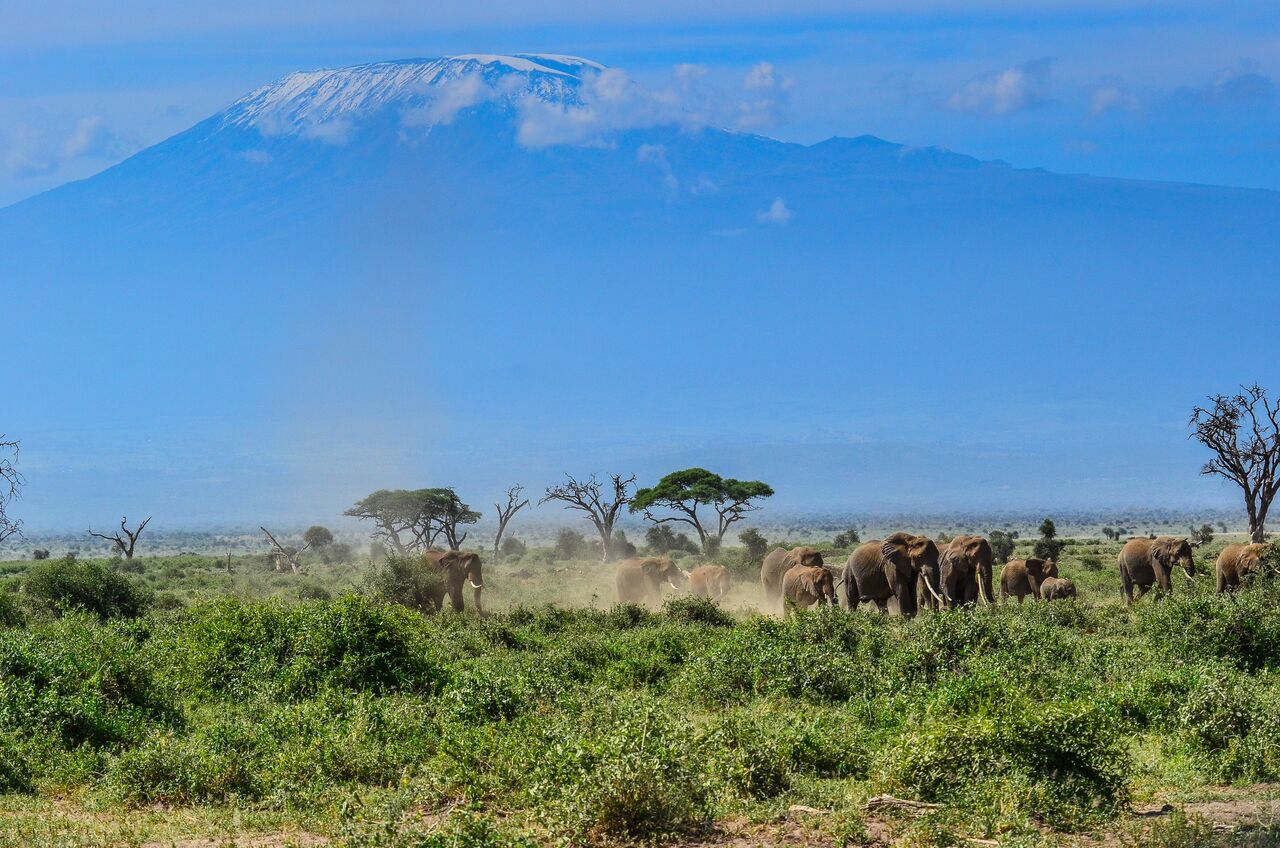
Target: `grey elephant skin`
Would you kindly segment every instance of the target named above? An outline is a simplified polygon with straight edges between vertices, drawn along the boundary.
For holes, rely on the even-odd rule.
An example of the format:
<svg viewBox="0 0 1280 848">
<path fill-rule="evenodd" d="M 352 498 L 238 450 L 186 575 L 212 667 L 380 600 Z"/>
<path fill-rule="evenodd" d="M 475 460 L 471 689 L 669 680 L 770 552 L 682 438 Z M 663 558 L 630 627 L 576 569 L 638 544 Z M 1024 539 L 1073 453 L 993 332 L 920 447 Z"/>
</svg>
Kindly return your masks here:
<svg viewBox="0 0 1280 848">
<path fill-rule="evenodd" d="M 772 551 L 765 557 L 760 574 L 764 598 L 764 606 L 766 610 L 781 612 L 783 607 L 783 579 L 788 570 L 797 564 L 812 567 L 820 567 L 824 565 L 822 555 L 813 547 L 801 546 L 788 550 L 779 548 Z"/>
<path fill-rule="evenodd" d="M 807 609 L 815 604 L 822 605 L 838 606 L 838 600 L 835 589 L 835 580 L 830 570 L 824 566 L 810 566 L 798 564 L 791 567 L 783 576 L 783 594 L 786 614 L 790 615 L 795 609 Z"/>
<path fill-rule="evenodd" d="M 993 603 L 993 570 L 994 556 L 988 540 L 976 535 L 960 535 L 953 538 L 940 553 L 940 579 L 942 594 L 950 607 L 975 603 L 980 599 L 988 603 Z"/>
<path fill-rule="evenodd" d="M 626 604 L 662 605 L 662 587 L 665 583 L 676 589 L 683 589 L 687 584 L 687 575 L 668 557 L 634 557 L 621 561 L 615 568 L 615 580 L 618 602 Z"/>
<path fill-rule="evenodd" d="M 1263 572 L 1267 545 L 1256 544 L 1229 544 L 1219 554 L 1215 564 L 1217 592 L 1221 593 L 1235 590 L 1244 582 Z"/>
<path fill-rule="evenodd" d="M 428 599 L 433 603 L 436 610 L 442 610 L 444 596 L 448 594 L 453 610 L 461 613 L 464 609 L 463 591 L 465 582 L 472 588 L 474 605 L 478 613 L 483 613 L 481 598 L 483 587 L 482 562 L 478 554 L 459 551 L 431 551 L 422 555 L 423 567 L 429 572 L 440 575 L 442 579 L 440 586 L 431 590 Z"/>
<path fill-rule="evenodd" d="M 1041 585 L 1045 579 L 1058 577 L 1057 564 L 1052 560 L 1031 558 L 1011 560 L 1002 567 L 1000 578 L 1000 591 L 1002 600 L 1014 595 L 1020 604 L 1028 594 L 1039 600 L 1042 596 Z"/>
<path fill-rule="evenodd" d="M 896 598 L 899 612 L 906 617 L 914 617 L 917 612 L 917 584 L 923 572 L 936 571 L 938 564 L 938 547 L 926 536 L 896 533 L 886 539 L 869 541 L 856 548 L 847 560 L 842 573 L 847 608 L 853 610 L 862 602 L 873 602 L 883 612 L 887 612 L 889 598 Z"/>
<path fill-rule="evenodd" d="M 1194 554 L 1188 539 L 1169 536 L 1163 536 L 1155 539 L 1137 538 L 1128 540 L 1117 557 L 1123 592 L 1128 603 L 1133 603 L 1135 587 L 1140 598 L 1155 584 L 1167 594 L 1173 590 L 1171 578 L 1175 569 L 1180 568 L 1188 579 L 1195 576 Z"/>
</svg>

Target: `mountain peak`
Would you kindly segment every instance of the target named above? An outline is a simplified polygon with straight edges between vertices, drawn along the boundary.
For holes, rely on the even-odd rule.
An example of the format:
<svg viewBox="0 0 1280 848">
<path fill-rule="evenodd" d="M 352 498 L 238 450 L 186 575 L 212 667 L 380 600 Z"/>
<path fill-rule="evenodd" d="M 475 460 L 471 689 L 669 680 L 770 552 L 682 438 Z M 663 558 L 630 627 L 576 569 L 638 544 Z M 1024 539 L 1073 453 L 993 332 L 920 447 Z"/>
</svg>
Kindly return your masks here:
<svg viewBox="0 0 1280 848">
<path fill-rule="evenodd" d="M 449 57 L 384 61 L 333 69 L 293 72 L 242 97 L 219 116 L 220 127 L 255 128 L 268 135 L 321 134 L 356 117 L 391 107 L 407 112 L 420 111 L 424 123 L 447 122 L 457 111 L 499 97 L 507 100 L 529 96 L 548 102 L 577 103 L 577 88 L 585 76 L 603 72 L 607 68 L 599 63 L 577 57 L 548 54 L 467 54 Z"/>
</svg>

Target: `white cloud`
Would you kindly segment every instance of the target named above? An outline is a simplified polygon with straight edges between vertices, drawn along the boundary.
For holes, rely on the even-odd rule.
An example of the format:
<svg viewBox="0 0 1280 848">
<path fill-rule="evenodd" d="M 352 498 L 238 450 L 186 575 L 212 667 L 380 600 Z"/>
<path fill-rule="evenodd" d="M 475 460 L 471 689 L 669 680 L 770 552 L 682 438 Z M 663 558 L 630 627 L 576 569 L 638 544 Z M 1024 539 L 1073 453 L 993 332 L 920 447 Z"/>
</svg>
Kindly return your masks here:
<svg viewBox="0 0 1280 848">
<path fill-rule="evenodd" d="M 658 144 L 646 144 L 640 146 L 637 151 L 637 162 L 653 164 L 658 168 L 662 175 L 663 183 L 669 194 L 675 195 L 679 190 L 679 183 L 666 156 L 666 149 L 664 145 Z"/>
<path fill-rule="evenodd" d="M 498 90 L 486 83 L 479 74 L 469 74 L 433 87 L 434 98 L 426 106 L 408 111 L 403 117 L 403 123 L 407 126 L 423 126 L 446 125 L 452 122 L 461 111 L 496 98 L 499 94 Z"/>
<path fill-rule="evenodd" d="M 650 90 L 639 86 L 620 70 L 607 69 L 599 73 L 585 77 L 579 88 L 579 104 L 552 103 L 530 96 L 519 100 L 520 118 L 518 129 L 518 141 L 528 147 L 540 147 L 559 144 L 580 144 L 594 140 L 609 132 L 669 124 L 689 126 L 695 123 L 692 115 L 683 107 L 678 95 L 672 91 Z"/>
<path fill-rule="evenodd" d="M 1139 103 L 1137 98 L 1129 89 L 1121 78 L 1113 76 L 1107 76 L 1089 91 L 1090 107 L 1090 114 L 1095 117 L 1117 109 L 1131 111 L 1137 110 Z"/>
<path fill-rule="evenodd" d="M 1248 60 L 1241 60 L 1236 68 L 1223 69 L 1216 74 L 1212 82 L 1201 93 L 1202 100 L 1212 103 L 1242 103 L 1267 99 L 1275 93 L 1275 83 L 1270 77 L 1260 72 L 1256 63 Z"/>
<path fill-rule="evenodd" d="M 63 145 L 62 152 L 62 159 L 72 159 L 82 157 L 116 158 L 125 152 L 125 147 L 120 138 L 110 127 L 103 117 L 96 115 L 79 118 L 72 132 Z"/>
<path fill-rule="evenodd" d="M 756 217 L 758 222 L 776 224 L 785 224 L 792 219 L 793 214 L 781 197 L 776 197 L 767 209 L 759 212 Z"/>
<path fill-rule="evenodd" d="M 1040 105 L 1046 101 L 1046 92 L 1052 59 L 1037 59 L 974 79 L 953 93 L 946 102 L 947 107 L 955 111 L 986 115 L 999 116 L 1014 114 Z"/>
<path fill-rule="evenodd" d="M 341 119 L 336 119 L 325 122 L 307 125 L 301 130 L 300 135 L 305 138 L 319 141 L 336 146 L 342 146 L 346 144 L 353 128 L 349 121 Z"/>
</svg>

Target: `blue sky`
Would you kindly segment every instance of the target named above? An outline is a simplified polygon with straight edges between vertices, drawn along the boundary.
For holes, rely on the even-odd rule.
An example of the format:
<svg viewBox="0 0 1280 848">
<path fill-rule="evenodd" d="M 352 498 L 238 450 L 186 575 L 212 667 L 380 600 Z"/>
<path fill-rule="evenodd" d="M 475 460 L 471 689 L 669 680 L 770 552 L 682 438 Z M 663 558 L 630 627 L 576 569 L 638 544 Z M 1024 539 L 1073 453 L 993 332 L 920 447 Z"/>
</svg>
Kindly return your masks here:
<svg viewBox="0 0 1280 848">
<path fill-rule="evenodd" d="M 653 218 L 608 246 L 553 237 L 522 254 L 493 232 L 466 233 L 433 255 L 429 239 L 400 255 L 380 238 L 406 220 L 431 223 L 432 192 L 388 193 L 358 248 L 322 242 L 296 267 L 287 251 L 256 267 L 233 250 L 158 255 L 97 220 L 95 207 L 68 214 L 88 229 L 47 257 L 34 246 L 16 263 L 0 249 L 0 285 L 12 285 L 11 367 L 23 376 L 0 430 L 22 439 L 29 486 L 20 510 L 32 528 L 65 528 L 163 508 L 158 525 L 332 519 L 357 496 L 380 486 L 457 484 L 478 505 L 517 479 L 536 490 L 566 471 L 631 469 L 648 478 L 694 463 L 779 485 L 779 508 L 988 509 L 1066 506 L 1235 506 L 1230 488 L 1196 475 L 1203 452 L 1185 437 L 1189 404 L 1244 381 L 1274 382 L 1274 324 L 1219 347 L 1210 322 L 1236 302 L 1276 308 L 1269 228 L 1279 206 L 1260 192 L 1211 192 L 1201 206 L 1155 191 L 1177 209 L 1152 208 L 1114 185 L 1096 190 L 1083 210 L 1048 192 L 1001 219 L 948 220 L 967 198 L 946 197 L 921 220 L 893 219 L 896 196 L 849 222 L 818 212 L 821 193 L 742 199 L 635 206 Z M 227 2 L 200 7 L 144 1 L 0 3 L 0 206 L 90 175 L 219 111 L 245 93 L 293 71 L 407 57 L 526 52 L 577 54 L 619 68 L 655 92 L 692 91 L 686 102 L 734 127 L 804 143 L 864 133 L 1052 171 L 1280 190 L 1280 8 L 1273 2 L 820 2 L 697 5 L 673 0 L 470 4 Z M 852 348 L 842 334 L 868 315 L 918 309 L 929 332 L 907 345 L 882 323 Z M 694 351 L 698 369 L 654 368 L 640 345 L 615 345 L 617 330 Z M 801 329 L 816 316 L 824 327 L 813 342 L 788 348 L 756 344 L 783 321 Z M 603 379 L 560 344 L 562 322 L 613 364 Z M 628 170 L 696 189 L 652 148 Z M 292 153 L 310 167 L 342 147 L 298 144 Z M 470 369 L 439 368 L 439 346 L 465 353 Z M 703 208 L 737 218 L 679 229 Z M 388 357 L 410 365 L 411 378 L 381 366 Z M 648 127 L 644 120 L 611 113 L 620 127 Z M 261 241 L 289 245 L 298 233 L 271 233 Z M 545 218 L 571 220 L 580 209 L 557 209 Z M 441 330 L 435 315 L 464 316 Z M 716 370 L 737 349 L 738 366 Z"/>
<path fill-rule="evenodd" d="M 913 145 L 937 144 L 978 156 L 1067 172 L 1280 189 L 1280 6 L 1267 2 L 1201 3 L 1179 2 L 819 2 L 773 3 L 567 2 L 461 4 L 299 2 L 192 4 L 127 1 L 109 4 L 0 2 L 0 205 L 89 174 L 200 120 L 245 92 L 290 71 L 392 58 L 478 52 L 542 51 L 583 55 L 623 69 L 643 82 L 667 81 L 682 63 L 702 65 L 711 80 L 736 81 L 760 62 L 770 63 L 788 88 L 760 132 L 807 143 L 833 135 L 869 133 Z"/>
</svg>

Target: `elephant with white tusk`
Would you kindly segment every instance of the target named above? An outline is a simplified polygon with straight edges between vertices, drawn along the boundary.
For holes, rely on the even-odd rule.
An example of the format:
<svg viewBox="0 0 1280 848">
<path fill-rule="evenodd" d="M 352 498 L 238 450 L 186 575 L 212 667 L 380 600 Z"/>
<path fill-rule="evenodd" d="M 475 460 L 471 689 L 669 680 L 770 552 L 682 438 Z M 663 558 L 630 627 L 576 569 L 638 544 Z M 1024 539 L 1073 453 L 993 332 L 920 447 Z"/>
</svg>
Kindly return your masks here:
<svg viewBox="0 0 1280 848">
<path fill-rule="evenodd" d="M 689 573 L 681 569 L 669 557 L 634 557 L 621 561 L 615 569 L 615 581 L 619 603 L 660 605 L 662 601 L 662 586 L 666 584 L 679 591 L 688 585 Z"/>
<path fill-rule="evenodd" d="M 892 597 L 897 599 L 899 611 L 904 617 L 914 617 L 917 612 L 917 584 L 921 576 L 936 572 L 938 565 L 938 548 L 933 541 L 922 535 L 914 535 L 899 532 L 882 541 L 874 540 L 860 545 L 849 557 L 844 567 L 843 576 L 846 606 L 854 610 L 861 601 L 873 601 L 882 612 L 887 612 L 888 600 Z M 936 596 L 936 591 L 926 576 L 924 586 Z"/>
<path fill-rule="evenodd" d="M 1194 577 L 1195 570 L 1193 549 L 1186 538 L 1163 536 L 1155 539 L 1141 538 L 1130 539 L 1124 546 L 1118 556 L 1118 564 L 1126 601 L 1131 604 L 1134 600 L 1134 587 L 1138 589 L 1139 599 L 1155 584 L 1166 593 L 1172 592 L 1171 576 L 1176 568 L 1180 568 L 1188 580 Z"/>
<path fill-rule="evenodd" d="M 422 555 L 423 564 L 428 571 L 439 575 L 442 579 L 438 587 L 432 587 L 429 591 L 429 598 L 437 611 L 442 610 L 444 595 L 448 593 L 454 612 L 464 611 L 463 588 L 464 580 L 473 590 L 473 600 L 477 613 L 484 614 L 480 596 L 484 588 L 481 557 L 476 553 L 459 551 L 430 551 Z"/>
<path fill-rule="evenodd" d="M 994 603 L 993 586 L 993 571 L 994 555 L 989 543 L 986 539 L 976 535 L 957 535 L 940 553 L 940 579 L 941 591 L 950 607 L 974 603 L 981 599 L 989 604 Z"/>
<path fill-rule="evenodd" d="M 688 576 L 689 591 L 692 595 L 718 602 L 728 595 L 731 585 L 731 577 L 727 568 L 723 565 L 711 564 L 703 564 L 693 569 Z"/>
</svg>

